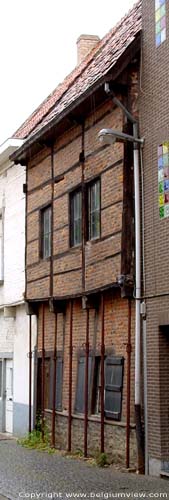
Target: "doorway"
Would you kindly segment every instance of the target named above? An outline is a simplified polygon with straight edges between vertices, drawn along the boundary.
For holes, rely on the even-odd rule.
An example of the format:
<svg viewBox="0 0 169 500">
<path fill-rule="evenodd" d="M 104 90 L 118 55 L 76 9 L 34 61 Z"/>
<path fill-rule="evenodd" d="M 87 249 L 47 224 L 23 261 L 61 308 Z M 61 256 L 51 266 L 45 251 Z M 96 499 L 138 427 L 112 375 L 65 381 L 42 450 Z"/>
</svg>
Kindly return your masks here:
<svg viewBox="0 0 169 500">
<path fill-rule="evenodd" d="M 6 402 L 5 421 L 5 431 L 9 433 L 13 433 L 13 360 L 11 359 L 7 359 L 6 362 Z"/>
</svg>

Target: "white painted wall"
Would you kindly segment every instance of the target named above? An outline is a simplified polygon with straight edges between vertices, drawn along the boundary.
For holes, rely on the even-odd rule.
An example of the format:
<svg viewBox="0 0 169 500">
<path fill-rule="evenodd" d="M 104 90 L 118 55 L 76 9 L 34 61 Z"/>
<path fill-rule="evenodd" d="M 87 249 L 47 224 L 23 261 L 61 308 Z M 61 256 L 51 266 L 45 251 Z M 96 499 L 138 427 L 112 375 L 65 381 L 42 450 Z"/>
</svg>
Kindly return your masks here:
<svg viewBox="0 0 169 500">
<path fill-rule="evenodd" d="M 16 326 L 14 336 L 14 394 L 14 402 L 25 404 L 29 405 L 29 359 L 28 355 L 29 351 L 29 317 L 25 313 L 25 305 L 21 306 L 18 306 L 16 310 Z M 32 350 L 34 351 L 36 344 L 36 317 L 32 315 Z M 34 355 L 32 358 L 32 395 L 33 393 L 33 387 L 34 365 Z"/>
<path fill-rule="evenodd" d="M 0 146 L 0 214 L 2 210 L 4 214 L 4 282 L 0 286 L 0 352 L 2 357 L 5 357 L 5 353 L 13 353 L 13 365 L 14 371 L 13 376 L 14 392 L 13 399 L 14 405 L 16 402 L 15 417 L 16 430 L 22 426 L 22 413 L 24 422 L 24 429 L 28 428 L 26 422 L 28 411 L 27 407 L 29 403 L 29 360 L 28 356 L 29 346 L 29 318 L 26 314 L 24 301 L 25 283 L 25 196 L 23 193 L 23 185 L 25 182 L 25 169 L 23 166 L 11 164 L 9 156 L 18 145 L 9 140 L 6 144 Z M 36 346 L 37 327 L 36 318 L 32 316 L 32 349 Z M 32 393 L 33 395 L 34 375 L 34 359 L 32 359 Z M 14 314 L 14 317 L 4 317 L 8 314 Z"/>
<path fill-rule="evenodd" d="M 2 353 L 9 352 L 13 352 L 14 337 L 15 331 L 15 320 L 12 318 L 4 318 L 4 314 L 3 310 L 4 309 L 0 310 L 0 352 Z"/>
<path fill-rule="evenodd" d="M 4 285 L 0 285 L 0 305 L 5 304 L 9 304 L 23 300 L 25 288 L 25 275 L 24 271 L 25 253 L 25 196 L 23 193 L 23 184 L 25 181 L 25 168 L 18 165 L 14 165 L 8 168 L 8 164 L 5 164 L 6 170 L 1 173 L 0 169 L 0 210 L 4 208 Z"/>
</svg>

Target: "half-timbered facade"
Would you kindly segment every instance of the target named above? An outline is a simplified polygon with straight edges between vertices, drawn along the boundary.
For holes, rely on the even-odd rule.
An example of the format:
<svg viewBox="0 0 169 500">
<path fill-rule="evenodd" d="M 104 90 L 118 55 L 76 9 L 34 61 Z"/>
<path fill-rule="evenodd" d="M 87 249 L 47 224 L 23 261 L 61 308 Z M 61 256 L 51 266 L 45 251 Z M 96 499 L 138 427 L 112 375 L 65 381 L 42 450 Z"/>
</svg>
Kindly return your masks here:
<svg viewBox="0 0 169 500">
<path fill-rule="evenodd" d="M 27 166 L 26 173 L 26 298 L 30 313 L 36 313 L 38 318 L 37 375 L 36 403 L 44 418 L 44 412 L 52 431 L 52 441 L 54 445 L 70 450 L 83 449 L 85 454 L 103 450 L 114 460 L 120 460 L 127 465 L 136 463 L 136 444 L 134 410 L 134 313 L 133 287 L 134 281 L 133 162 L 132 146 L 118 143 L 111 147 L 99 143 L 98 134 L 102 128 L 118 129 L 130 132 L 130 126 L 119 107 L 105 91 L 105 82 L 109 81 L 114 94 L 137 118 L 138 114 L 138 77 L 141 23 L 140 2 L 102 41 L 101 40 L 71 74 L 33 114 L 17 132 L 14 136 L 25 138 L 25 143 L 13 157 L 15 161 Z"/>
</svg>

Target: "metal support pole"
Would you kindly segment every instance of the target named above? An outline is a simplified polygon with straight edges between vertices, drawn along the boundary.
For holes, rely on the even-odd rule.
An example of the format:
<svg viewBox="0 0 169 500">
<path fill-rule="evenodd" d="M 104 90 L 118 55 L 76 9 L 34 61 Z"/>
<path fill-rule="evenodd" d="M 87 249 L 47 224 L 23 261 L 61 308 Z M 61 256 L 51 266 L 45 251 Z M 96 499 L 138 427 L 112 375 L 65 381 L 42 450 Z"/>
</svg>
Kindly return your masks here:
<svg viewBox="0 0 169 500">
<path fill-rule="evenodd" d="M 42 305 L 42 373 L 41 384 L 42 382 L 41 389 L 41 407 L 42 425 L 42 440 L 44 440 L 44 404 L 45 386 L 45 353 L 44 344 L 45 338 L 44 340 L 45 334 L 45 311 L 44 302 Z"/>
<path fill-rule="evenodd" d="M 74 301 L 70 300 L 70 331 L 69 350 L 69 400 L 68 419 L 68 450 L 70 453 L 71 449 L 71 436 L 72 412 L 72 349 L 72 340 L 73 320 L 73 302 Z"/>
<path fill-rule="evenodd" d="M 129 468 L 130 464 L 130 404 L 131 374 L 131 300 L 129 297 L 128 302 L 128 337 L 126 349 L 127 353 L 127 413 L 126 432 L 126 468 Z"/>
<path fill-rule="evenodd" d="M 104 453 L 104 358 L 105 354 L 104 335 L 104 296 L 102 293 L 101 298 L 101 453 Z"/>
<path fill-rule="evenodd" d="M 32 317 L 33 316 L 29 315 L 29 433 L 31 433 L 31 424 L 32 416 L 31 411 L 32 393 Z"/>
<path fill-rule="evenodd" d="M 85 369 L 85 389 L 84 393 L 85 401 L 85 405 L 84 411 L 85 409 L 84 416 L 84 456 L 87 457 L 87 440 L 88 420 L 88 375 L 89 355 L 89 310 L 87 307 L 86 312 L 86 350 Z"/>
<path fill-rule="evenodd" d="M 149 467 L 148 448 L 148 398 L 147 389 L 148 385 L 147 374 L 147 345 L 146 326 L 146 319 L 143 319 L 143 361 L 144 381 L 144 424 L 145 444 L 145 475 L 149 475 Z"/>
<path fill-rule="evenodd" d="M 55 419 L 56 401 L 56 372 L 57 354 L 57 312 L 55 315 L 55 327 L 54 344 L 53 363 L 53 401 L 52 420 L 52 446 L 54 449 L 55 445 Z"/>
</svg>

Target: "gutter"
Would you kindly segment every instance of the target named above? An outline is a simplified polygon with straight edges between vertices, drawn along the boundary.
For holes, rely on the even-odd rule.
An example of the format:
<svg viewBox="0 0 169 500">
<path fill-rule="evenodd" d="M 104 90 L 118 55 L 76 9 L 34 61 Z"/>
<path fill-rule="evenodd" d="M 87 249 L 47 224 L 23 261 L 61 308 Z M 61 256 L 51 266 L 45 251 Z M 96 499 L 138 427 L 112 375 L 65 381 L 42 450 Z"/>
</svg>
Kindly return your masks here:
<svg viewBox="0 0 169 500">
<path fill-rule="evenodd" d="M 60 113 L 56 116 L 48 123 L 38 131 L 29 138 L 25 140 L 24 144 L 20 147 L 18 151 L 13 153 L 10 157 L 10 159 L 19 164 L 23 157 L 22 155 L 28 151 L 30 147 L 40 139 L 53 127 L 59 123 L 72 111 L 81 104 L 84 100 L 92 95 L 94 91 L 96 91 L 104 84 L 109 81 L 113 79 L 113 75 L 112 73 L 108 75 L 108 73 L 114 69 L 116 65 L 119 61 L 119 59 L 114 63 L 114 67 L 109 67 L 107 71 L 99 80 L 89 87 L 89 89 L 77 98 Z M 131 53 L 131 45 L 137 45 L 138 41 L 141 36 L 141 29 L 140 32 L 136 35 L 134 39 L 128 46 L 126 50 L 120 55 L 120 59 L 125 56 L 124 68 L 123 65 L 117 70 L 115 77 L 117 79 L 118 75 L 123 71 L 126 66 L 127 62 L 127 52 Z"/>
</svg>

